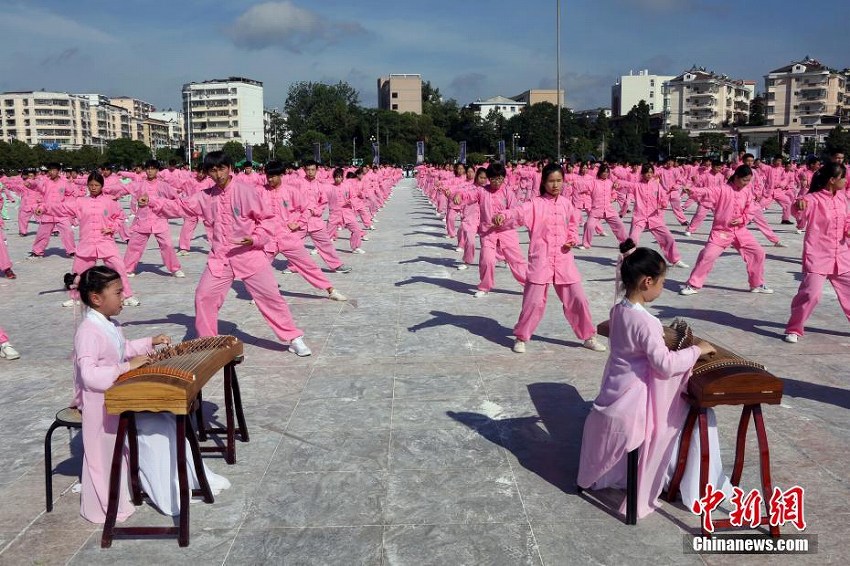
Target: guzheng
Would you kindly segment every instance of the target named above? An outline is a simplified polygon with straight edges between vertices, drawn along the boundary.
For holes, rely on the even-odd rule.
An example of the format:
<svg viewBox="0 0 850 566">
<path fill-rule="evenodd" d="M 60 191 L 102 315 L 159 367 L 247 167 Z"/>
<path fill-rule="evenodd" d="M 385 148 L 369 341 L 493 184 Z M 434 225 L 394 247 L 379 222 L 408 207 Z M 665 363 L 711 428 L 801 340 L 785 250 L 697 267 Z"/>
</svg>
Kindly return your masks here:
<svg viewBox="0 0 850 566">
<path fill-rule="evenodd" d="M 780 404 L 783 392 L 783 382 L 764 368 L 761 364 L 742 357 L 729 350 L 714 344 L 716 353 L 706 357 L 700 357 L 694 365 L 688 384 L 688 394 L 692 405 L 699 407 L 710 407 L 724 405 Z M 664 328 L 665 334 L 665 342 L 671 350 L 677 350 L 691 346 L 701 340 L 693 335 L 689 325 L 681 319 L 677 319 L 669 326 Z M 610 333 L 610 322 L 606 321 L 599 324 L 597 330 L 599 334 L 607 337 Z"/>
<path fill-rule="evenodd" d="M 216 336 L 189 340 L 161 349 L 151 356 L 151 361 L 143 366 L 120 375 L 114 384 L 105 393 L 105 403 L 108 414 L 120 414 L 126 411 L 166 411 L 176 414 L 189 414 L 194 400 L 203 387 L 217 372 L 243 354 L 243 343 L 234 336 Z"/>
</svg>

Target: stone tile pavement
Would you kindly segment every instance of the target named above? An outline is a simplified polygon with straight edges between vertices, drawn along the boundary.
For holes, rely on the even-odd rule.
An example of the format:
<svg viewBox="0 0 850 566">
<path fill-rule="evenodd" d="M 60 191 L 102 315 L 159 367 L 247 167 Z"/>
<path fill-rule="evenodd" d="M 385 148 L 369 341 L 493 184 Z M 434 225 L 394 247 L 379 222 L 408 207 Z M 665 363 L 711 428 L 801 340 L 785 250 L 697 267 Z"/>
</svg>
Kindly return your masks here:
<svg viewBox="0 0 850 566">
<path fill-rule="evenodd" d="M 211 504 L 191 506 L 191 545 L 181 550 L 173 540 L 117 540 L 108 551 L 99 548 L 100 529 L 78 517 L 79 497 L 70 491 L 80 467 L 81 442 L 59 430 L 54 437 L 54 512 L 44 513 L 43 437 L 55 413 L 71 400 L 71 359 L 74 313 L 62 307 L 61 276 L 71 268 L 54 238 L 49 257 L 33 263 L 24 260 L 33 238 L 19 238 L 10 222 L 6 232 L 18 280 L 0 279 L 0 320 L 23 357 L 0 366 L 0 564 L 176 564 L 180 563 L 393 565 L 458 564 L 651 564 L 790 563 L 792 557 L 685 556 L 682 533 L 694 531 L 699 521 L 680 505 L 669 505 L 631 527 L 606 512 L 622 495 L 609 491 L 592 498 L 577 496 L 574 486 L 583 420 L 598 389 L 606 356 L 580 348 L 554 298 L 525 355 L 511 353 L 511 330 L 519 311 L 521 291 L 506 269 L 497 269 L 498 291 L 483 299 L 471 298 L 478 272 L 453 269 L 458 256 L 431 209 L 408 179 L 396 189 L 361 256 L 342 254 L 355 271 L 330 278 L 351 300 L 345 304 L 330 302 L 296 275 L 277 274 L 281 286 L 314 354 L 302 360 L 284 351 L 238 284 L 221 310 L 221 333 L 234 333 L 246 342 L 245 363 L 238 368 L 252 442 L 238 444 L 235 466 L 211 458 L 210 465 L 234 484 Z M 768 283 L 777 290 L 773 296 L 749 294 L 742 262 L 732 253 L 722 256 L 702 293 L 687 298 L 674 294 L 689 270 L 670 270 L 666 292 L 652 307 L 662 319 L 685 316 L 698 334 L 760 362 L 787 381 L 783 405 L 765 408 L 775 485 L 805 487 L 808 532 L 819 536 L 819 555 L 793 558 L 793 563 L 848 563 L 848 430 L 850 426 L 850 328 L 829 288 L 798 345 L 784 345 L 780 337 L 799 278 L 801 237 L 779 226 L 774 212 L 768 216 L 789 248 L 768 248 Z M 147 249 L 135 286 L 143 306 L 125 309 L 121 317 L 130 338 L 166 332 L 181 340 L 193 327 L 193 290 L 204 265 L 206 241 L 199 237 L 184 263 L 187 279 L 172 279 L 162 269 L 156 247 Z M 606 318 L 613 291 L 615 248 L 611 236 L 596 239 L 593 250 L 576 252 L 596 322 Z M 727 407 L 718 411 L 725 463 L 731 465 L 737 411 Z M 693 263 L 705 234 L 687 238 L 674 226 L 686 262 Z M 743 484 L 747 489 L 758 487 L 755 442 L 750 440 Z M 149 506 L 142 506 L 128 524 L 171 524 Z M 204 399 L 216 407 L 223 402 L 213 380 Z"/>
</svg>

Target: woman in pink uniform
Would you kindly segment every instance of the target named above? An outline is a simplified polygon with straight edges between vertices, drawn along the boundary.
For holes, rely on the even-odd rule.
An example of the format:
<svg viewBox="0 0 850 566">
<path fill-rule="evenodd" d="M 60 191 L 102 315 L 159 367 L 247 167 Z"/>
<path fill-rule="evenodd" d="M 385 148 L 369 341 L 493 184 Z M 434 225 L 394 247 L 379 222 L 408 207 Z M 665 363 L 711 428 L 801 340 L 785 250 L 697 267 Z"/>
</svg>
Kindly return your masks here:
<svg viewBox="0 0 850 566">
<path fill-rule="evenodd" d="M 578 225 L 581 215 L 566 196 L 561 194 L 564 178 L 560 164 L 548 164 L 543 170 L 540 195 L 505 213 L 496 215 L 492 223 L 497 226 L 510 226 L 523 225 L 528 228 L 530 239 L 528 257 L 528 267 L 521 311 L 514 329 L 516 340 L 512 350 L 517 353 L 524 353 L 528 341 L 545 313 L 549 286 L 553 283 L 556 294 L 563 304 L 563 313 L 574 332 L 586 348 L 596 351 L 605 351 L 606 347 L 596 340 L 595 327 L 592 322 L 589 305 L 581 284 L 581 277 L 576 266 L 572 251 L 578 239 Z"/>
<path fill-rule="evenodd" d="M 748 230 L 747 225 L 755 208 L 759 206 L 753 199 L 747 188 L 753 177 L 751 168 L 746 165 L 740 165 L 726 184 L 707 188 L 704 196 L 711 201 L 714 212 L 712 228 L 707 243 L 699 255 L 686 285 L 680 291 L 681 295 L 695 295 L 703 285 L 719 256 L 731 245 L 740 253 L 746 265 L 750 290 L 754 293 L 772 294 L 773 290 L 764 285 L 765 252 Z"/>
<path fill-rule="evenodd" d="M 585 224 L 581 249 L 589 249 L 592 244 L 592 236 L 597 233 L 603 220 L 609 225 L 619 244 L 627 238 L 627 232 L 624 224 L 612 205 L 616 197 L 613 190 L 613 182 L 610 178 L 610 169 L 608 165 L 603 163 L 599 167 L 595 178 L 584 178 L 574 181 L 575 185 L 579 191 L 588 193 L 590 200 L 587 222 Z"/>
<path fill-rule="evenodd" d="M 476 246 L 475 241 L 477 230 L 480 223 L 480 214 L 478 202 L 469 202 L 463 205 L 461 224 L 458 237 L 459 251 L 463 252 L 462 260 L 457 266 L 457 270 L 466 270 L 474 262 Z M 474 175 L 472 182 L 462 186 L 454 191 L 451 196 L 452 203 L 458 194 L 462 195 L 466 192 L 474 192 L 477 187 L 485 187 L 488 183 L 486 169 L 480 166 L 477 170 L 471 167 L 468 171 L 473 171 Z"/>
<path fill-rule="evenodd" d="M 803 279 L 791 305 L 791 315 L 786 327 L 785 342 L 796 343 L 804 333 L 804 326 L 820 300 L 823 286 L 827 280 L 832 284 L 844 314 L 850 321 L 850 215 L 847 210 L 848 200 L 846 189 L 846 170 L 841 164 L 827 163 L 814 174 L 808 193 L 797 202 L 798 214 L 807 227 L 805 234 L 803 250 Z"/>
</svg>

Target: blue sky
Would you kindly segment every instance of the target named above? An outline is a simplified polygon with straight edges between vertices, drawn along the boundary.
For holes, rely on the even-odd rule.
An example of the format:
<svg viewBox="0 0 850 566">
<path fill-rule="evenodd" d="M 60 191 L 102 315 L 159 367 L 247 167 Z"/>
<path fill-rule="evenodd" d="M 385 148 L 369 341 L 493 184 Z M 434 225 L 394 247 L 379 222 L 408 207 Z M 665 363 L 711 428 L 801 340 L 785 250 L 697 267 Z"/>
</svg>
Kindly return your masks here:
<svg viewBox="0 0 850 566">
<path fill-rule="evenodd" d="M 289 85 L 297 81 L 349 82 L 360 92 L 361 104 L 376 105 L 376 78 L 389 73 L 418 73 L 460 104 L 497 95 L 512 96 L 530 88 L 555 87 L 555 0 L 465 2 L 440 0 L 382 2 L 375 0 L 292 0 L 263 2 L 255 0 L 120 0 L 116 2 L 85 0 L 1 0 L 0 21 L 3 55 L 0 59 L 0 91 L 39 89 L 135 96 L 162 108 L 179 107 L 182 83 L 236 75 L 264 81 L 266 107 L 282 107 Z M 568 105 L 578 110 L 610 104 L 610 87 L 617 76 L 644 68 L 655 74 L 678 74 L 696 64 L 732 77 L 757 81 L 761 90 L 766 72 L 809 55 L 834 68 L 850 67 L 850 50 L 847 46 L 848 6 L 845 0 L 747 2 L 724 0 L 562 0 L 561 68 Z"/>
</svg>

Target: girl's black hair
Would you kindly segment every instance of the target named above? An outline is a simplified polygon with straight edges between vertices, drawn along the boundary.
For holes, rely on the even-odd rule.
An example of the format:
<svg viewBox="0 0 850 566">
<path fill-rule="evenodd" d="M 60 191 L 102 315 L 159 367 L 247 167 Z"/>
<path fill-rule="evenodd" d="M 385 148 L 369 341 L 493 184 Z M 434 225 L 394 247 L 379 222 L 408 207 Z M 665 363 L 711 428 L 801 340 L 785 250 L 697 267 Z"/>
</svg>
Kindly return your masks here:
<svg viewBox="0 0 850 566">
<path fill-rule="evenodd" d="M 500 162 L 494 162 L 489 165 L 487 169 L 487 173 L 488 179 L 492 179 L 498 177 L 506 177 L 506 169 L 504 165 Z"/>
<path fill-rule="evenodd" d="M 79 280 L 77 287 L 82 302 L 88 307 L 93 308 L 90 296 L 91 293 L 100 293 L 113 281 L 120 280 L 120 275 L 114 270 L 106 266 L 94 266 L 82 272 L 79 276 Z M 66 289 L 70 289 L 78 275 L 74 273 L 66 273 L 64 276 L 64 284 Z"/>
<path fill-rule="evenodd" d="M 548 163 L 543 169 L 541 173 L 541 178 L 539 190 L 540 195 L 542 196 L 546 194 L 545 187 L 546 181 L 549 175 L 555 172 L 559 172 L 563 175 L 563 170 L 558 163 Z"/>
<path fill-rule="evenodd" d="M 623 259 L 620 269 L 621 279 L 626 296 L 637 289 L 643 277 L 651 277 L 656 280 L 667 272 L 667 264 L 661 255 L 653 249 L 642 247 L 637 247 L 632 238 L 628 238 L 618 246 L 622 255 L 632 250 L 630 254 Z"/>
<path fill-rule="evenodd" d="M 106 183 L 102 175 L 97 171 L 92 171 L 89 175 L 87 179 L 87 184 L 93 181 L 97 182 L 102 186 Z"/>
<path fill-rule="evenodd" d="M 808 192 L 812 193 L 822 191 L 828 184 L 831 179 L 839 179 L 846 176 L 846 168 L 841 164 L 830 162 L 822 165 L 814 174 L 812 178 L 810 187 Z"/>
<path fill-rule="evenodd" d="M 344 177 L 345 173 L 343 169 L 338 167 L 339 168 L 334 169 L 332 176 L 335 178 L 338 177 Z"/>
<path fill-rule="evenodd" d="M 610 166 L 606 163 L 600 163 L 597 173 L 597 178 L 601 180 L 601 176 L 607 171 L 610 171 Z"/>
<path fill-rule="evenodd" d="M 730 184 L 734 179 L 747 177 L 753 175 L 752 168 L 746 164 L 742 164 L 737 167 L 730 178 L 727 180 Z"/>
<path fill-rule="evenodd" d="M 654 173 L 655 169 L 654 165 L 650 163 L 644 163 L 641 168 L 641 175 L 643 175 L 651 171 L 652 172 Z"/>
</svg>

